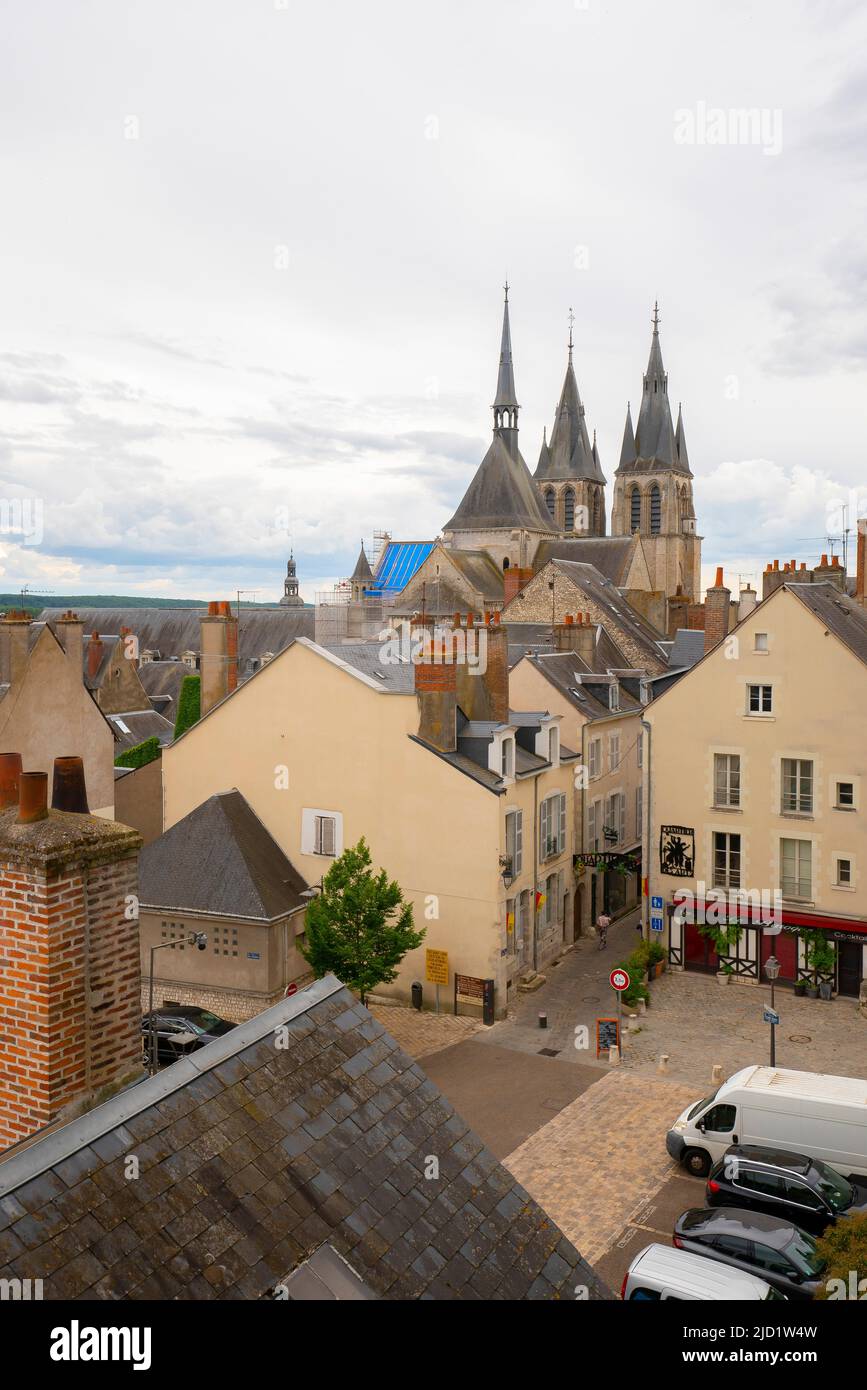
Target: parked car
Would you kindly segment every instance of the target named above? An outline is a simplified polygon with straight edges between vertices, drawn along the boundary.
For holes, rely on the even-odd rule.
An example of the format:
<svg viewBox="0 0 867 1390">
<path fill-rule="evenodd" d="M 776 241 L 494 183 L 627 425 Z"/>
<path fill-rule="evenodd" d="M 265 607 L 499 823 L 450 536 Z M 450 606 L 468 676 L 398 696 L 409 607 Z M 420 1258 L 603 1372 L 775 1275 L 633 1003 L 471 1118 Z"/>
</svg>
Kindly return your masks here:
<svg viewBox="0 0 867 1390">
<path fill-rule="evenodd" d="M 156 1025 L 158 1064 L 174 1063 L 181 1057 L 208 1044 L 237 1026 L 206 1010 L 194 1006 L 178 1005 L 164 1005 L 154 1010 Z M 150 1046 L 150 1015 L 144 1015 L 141 1023 L 143 1054 L 147 1060 Z"/>
<path fill-rule="evenodd" d="M 763 1146 L 733 1145 L 711 1170 L 706 1189 L 706 1200 L 709 1207 L 735 1206 L 779 1216 L 818 1236 L 842 1216 L 867 1215 L 867 1183 L 844 1177 L 829 1165 L 801 1154 L 792 1153 Z"/>
<path fill-rule="evenodd" d="M 789 1221 L 746 1209 L 725 1207 L 713 1209 L 694 1208 L 682 1213 L 675 1225 L 673 1243 L 676 1248 L 694 1252 L 764 1279 L 788 1299 L 797 1300 L 812 1299 L 820 1287 L 825 1262 L 817 1255 L 815 1238 Z"/>
<path fill-rule="evenodd" d="M 754 1144 L 804 1153 L 833 1165 L 841 1173 L 867 1177 L 867 1080 L 773 1068 L 754 1065 L 739 1071 L 709 1096 L 684 1110 L 666 1136 L 667 1152 L 695 1176 L 706 1177 L 712 1166 L 732 1144 Z"/>
<path fill-rule="evenodd" d="M 632 1261 L 622 1283 L 621 1298 L 626 1301 L 754 1301 L 781 1300 L 785 1297 L 763 1279 L 701 1255 L 659 1244 L 653 1244 L 644 1248 Z"/>
</svg>

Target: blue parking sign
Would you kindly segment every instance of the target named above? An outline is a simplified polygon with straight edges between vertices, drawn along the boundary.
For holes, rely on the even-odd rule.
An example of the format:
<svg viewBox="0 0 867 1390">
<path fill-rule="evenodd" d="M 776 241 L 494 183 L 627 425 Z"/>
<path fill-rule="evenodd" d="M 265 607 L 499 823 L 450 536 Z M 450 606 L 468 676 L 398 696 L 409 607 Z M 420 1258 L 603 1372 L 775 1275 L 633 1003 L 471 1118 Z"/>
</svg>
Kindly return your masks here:
<svg viewBox="0 0 867 1390">
<path fill-rule="evenodd" d="M 663 907 L 663 900 L 661 896 L 653 896 L 651 900 L 651 905 L 653 910 L 661 910 Z"/>
<path fill-rule="evenodd" d="M 657 932 L 663 932 L 663 921 L 662 917 L 651 917 L 651 930 Z"/>
</svg>

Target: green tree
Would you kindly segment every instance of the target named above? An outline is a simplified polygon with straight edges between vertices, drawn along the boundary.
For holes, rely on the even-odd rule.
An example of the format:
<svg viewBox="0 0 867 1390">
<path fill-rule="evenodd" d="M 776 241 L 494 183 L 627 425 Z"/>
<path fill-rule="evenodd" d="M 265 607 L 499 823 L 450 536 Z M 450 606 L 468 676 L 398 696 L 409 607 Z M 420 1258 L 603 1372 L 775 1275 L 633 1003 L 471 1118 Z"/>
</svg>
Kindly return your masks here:
<svg viewBox="0 0 867 1390">
<path fill-rule="evenodd" d="M 822 1285 L 816 1296 L 819 1300 L 857 1298 L 867 1297 L 867 1214 L 839 1219 L 817 1242 L 817 1254 L 828 1262 L 822 1273 Z"/>
<path fill-rule="evenodd" d="M 200 702 L 200 693 L 201 681 L 199 675 L 188 675 L 183 678 L 179 695 L 178 710 L 174 732 L 174 739 L 178 738 L 199 720 L 201 711 Z"/>
<path fill-rule="evenodd" d="M 426 931 L 414 929 L 412 905 L 405 902 L 399 884 L 389 880 L 384 869 L 374 874 L 369 848 L 363 837 L 355 847 L 347 849 L 333 864 L 324 877 L 322 891 L 307 907 L 305 929 L 306 944 L 301 948 L 317 979 L 330 972 L 360 996 L 362 1004 L 377 984 L 393 982 L 405 953 L 421 944 Z"/>
</svg>

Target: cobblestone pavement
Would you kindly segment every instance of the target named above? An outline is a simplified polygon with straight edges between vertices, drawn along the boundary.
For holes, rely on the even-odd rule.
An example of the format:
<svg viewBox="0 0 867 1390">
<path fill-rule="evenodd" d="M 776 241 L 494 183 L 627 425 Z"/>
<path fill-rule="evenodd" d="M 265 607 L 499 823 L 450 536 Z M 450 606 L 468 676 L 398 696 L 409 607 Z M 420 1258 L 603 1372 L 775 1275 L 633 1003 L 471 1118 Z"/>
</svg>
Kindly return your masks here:
<svg viewBox="0 0 867 1390">
<path fill-rule="evenodd" d="M 656 1075 L 661 1054 L 669 1055 L 669 1077 L 692 1084 L 696 1099 L 707 1090 L 714 1064 L 720 1064 L 726 1077 L 742 1067 L 769 1059 L 769 1025 L 762 1023 L 762 1008 L 770 1002 L 769 985 L 720 984 L 714 976 L 669 971 L 650 984 L 650 1008 L 639 1021 L 640 1033 L 625 1033 L 622 1072 Z M 608 1070 L 608 1061 L 595 1058 L 595 1018 L 616 1014 L 615 996 L 607 980 L 611 968 L 635 947 L 637 913 L 613 925 L 606 949 L 600 952 L 594 939 L 581 939 L 556 967 L 547 967 L 547 983 L 533 994 L 519 996 L 506 1019 L 485 1030 L 477 1041 L 534 1053 L 543 1045 L 552 1048 L 560 1058 Z M 867 1024 L 853 1000 L 839 999 L 829 1002 L 796 998 L 784 987 L 776 990 L 776 1007 L 782 1018 L 776 1038 L 778 1066 L 836 1074 L 867 1076 Z M 590 1051 L 576 1049 L 575 1028 L 586 1024 L 590 1035 Z M 543 1032 L 538 1025 L 538 1012 L 547 1012 L 548 1026 Z"/>
<path fill-rule="evenodd" d="M 406 1007 L 387 1005 L 370 1005 L 370 1012 L 412 1058 L 419 1059 L 464 1041 L 484 1028 L 483 1024 L 470 1018 L 443 1013 L 437 1014 Z"/>
<path fill-rule="evenodd" d="M 672 1121 L 694 1097 L 694 1089 L 663 1078 L 651 1080 L 621 1071 L 608 1073 L 504 1159 L 505 1165 L 542 1206 L 590 1263 L 599 1259 L 620 1237 L 626 1223 L 655 1197 L 662 1185 L 677 1171 L 665 1148 L 665 1134 Z"/>
</svg>

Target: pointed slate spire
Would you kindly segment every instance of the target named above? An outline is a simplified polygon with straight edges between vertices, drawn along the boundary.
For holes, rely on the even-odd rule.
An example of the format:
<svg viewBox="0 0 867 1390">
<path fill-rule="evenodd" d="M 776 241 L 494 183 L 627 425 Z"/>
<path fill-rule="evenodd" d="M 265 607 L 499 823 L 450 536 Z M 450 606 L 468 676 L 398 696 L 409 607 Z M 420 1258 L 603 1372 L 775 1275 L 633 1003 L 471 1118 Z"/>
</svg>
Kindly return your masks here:
<svg viewBox="0 0 867 1390">
<path fill-rule="evenodd" d="M 550 465 L 550 453 L 547 440 L 547 427 L 543 427 L 543 442 L 541 448 L 535 476 L 538 477 L 545 476 L 546 472 Z"/>
<path fill-rule="evenodd" d="M 500 357 L 496 397 L 493 407 L 495 411 L 505 409 L 517 411 L 519 407 L 516 397 L 510 328 L 508 291 L 510 287 L 506 281 Z"/>
<path fill-rule="evenodd" d="M 676 445 L 678 466 L 684 471 L 691 474 L 689 465 L 688 454 L 682 417 L 682 407 L 679 402 L 678 417 L 676 431 Z"/>
<path fill-rule="evenodd" d="M 668 378 L 664 368 L 660 344 L 658 304 L 654 304 L 653 331 L 647 370 L 643 378 L 642 399 L 634 439 L 636 460 L 645 466 L 682 470 L 678 460 L 678 453 L 668 394 Z"/>
<path fill-rule="evenodd" d="M 358 583 L 367 583 L 373 581 L 373 574 L 370 568 L 362 540 L 360 552 L 354 571 L 351 577 L 351 581 Z"/>
<path fill-rule="evenodd" d="M 570 311 L 570 326 L 567 369 L 557 408 L 550 443 L 542 450 L 534 477 L 537 481 L 550 480 L 590 480 L 604 485 L 606 481 L 599 462 L 598 453 L 591 444 L 586 424 L 584 407 L 581 400 L 573 365 L 573 345 L 572 324 L 574 317 Z"/>
<path fill-rule="evenodd" d="M 631 417 L 631 404 L 628 403 L 618 472 L 634 465 L 637 457 L 636 453 L 635 438 Z"/>
</svg>

